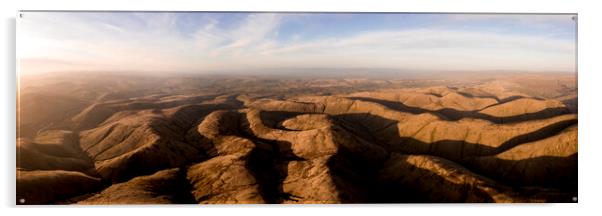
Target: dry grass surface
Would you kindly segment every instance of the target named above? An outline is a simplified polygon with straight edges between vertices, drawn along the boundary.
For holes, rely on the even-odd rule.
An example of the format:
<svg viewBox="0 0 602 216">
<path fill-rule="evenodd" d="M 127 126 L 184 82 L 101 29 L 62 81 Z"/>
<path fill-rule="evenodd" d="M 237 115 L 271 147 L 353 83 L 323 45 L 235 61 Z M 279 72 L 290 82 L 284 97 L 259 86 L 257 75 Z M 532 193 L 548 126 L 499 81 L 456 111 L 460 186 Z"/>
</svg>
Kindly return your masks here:
<svg viewBox="0 0 602 216">
<path fill-rule="evenodd" d="M 571 202 L 577 195 L 577 89 L 574 76 L 551 74 L 526 74 L 521 77 L 497 75 L 478 79 L 447 80 L 309 79 L 245 77 L 241 78 L 208 77 L 154 77 L 138 79 L 116 75 L 84 78 L 68 76 L 23 78 L 19 96 L 17 199 L 19 204 L 77 203 L 84 204 L 247 203 L 387 203 L 410 202 Z"/>
</svg>

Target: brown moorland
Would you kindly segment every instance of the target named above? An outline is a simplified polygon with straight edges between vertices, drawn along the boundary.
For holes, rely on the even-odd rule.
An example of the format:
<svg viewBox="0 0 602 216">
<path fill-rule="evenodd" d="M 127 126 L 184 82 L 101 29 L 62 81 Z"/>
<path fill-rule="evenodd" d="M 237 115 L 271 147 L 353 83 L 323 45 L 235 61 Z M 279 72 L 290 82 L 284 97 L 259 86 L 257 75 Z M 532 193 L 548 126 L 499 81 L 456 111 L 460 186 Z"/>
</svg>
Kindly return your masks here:
<svg viewBox="0 0 602 216">
<path fill-rule="evenodd" d="M 17 157 L 17 204 L 142 204 L 197 203 L 354 203 L 463 202 L 574 202 L 577 196 L 577 89 L 576 76 L 556 73 L 484 74 L 476 78 L 470 75 L 435 79 L 426 77 L 411 79 L 250 76 L 229 77 L 216 75 L 142 76 L 101 73 L 85 75 L 68 73 L 21 77 L 18 100 Z"/>
</svg>

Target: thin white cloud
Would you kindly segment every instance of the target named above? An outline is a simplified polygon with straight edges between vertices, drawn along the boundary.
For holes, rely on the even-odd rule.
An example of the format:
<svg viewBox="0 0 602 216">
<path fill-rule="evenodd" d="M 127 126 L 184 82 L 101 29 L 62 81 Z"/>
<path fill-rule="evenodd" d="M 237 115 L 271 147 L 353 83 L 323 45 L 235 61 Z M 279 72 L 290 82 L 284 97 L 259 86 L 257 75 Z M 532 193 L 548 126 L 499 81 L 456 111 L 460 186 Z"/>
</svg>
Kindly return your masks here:
<svg viewBox="0 0 602 216">
<path fill-rule="evenodd" d="M 194 45 L 190 42 L 182 39 L 174 33 L 174 15 L 166 14 L 155 16 L 143 14 L 136 15 L 143 22 L 142 26 L 134 25 L 125 27 L 113 25 L 97 19 L 95 16 L 85 17 L 70 16 L 58 13 L 40 13 L 38 14 L 26 14 L 24 18 L 19 21 L 19 28 L 18 51 L 21 59 L 52 59 L 73 62 L 70 67 L 49 67 L 58 70 L 177 70 L 190 69 L 190 62 L 194 60 L 192 50 L 187 48 Z M 130 21 L 126 19 L 122 21 L 126 23 Z M 41 65 L 39 70 L 45 70 Z M 116 20 L 117 23 L 123 20 Z"/>
<path fill-rule="evenodd" d="M 217 56 L 238 53 L 245 51 L 253 50 L 255 48 L 263 46 L 262 42 L 270 39 L 279 25 L 281 20 L 279 15 L 275 14 L 251 14 L 244 20 L 240 26 L 231 30 L 226 30 L 215 28 L 213 23 L 211 23 L 197 33 L 197 40 L 202 44 L 202 48 L 210 48 L 214 49 L 210 51 L 212 56 Z"/>
<path fill-rule="evenodd" d="M 575 64 L 574 41 L 557 39 L 535 35 L 515 35 L 487 32 L 434 29 L 392 30 L 361 32 L 354 34 L 324 37 L 307 40 L 298 35 L 292 40 L 278 40 L 278 31 L 284 20 L 283 14 L 251 14 L 236 24 L 226 28 L 220 20 L 210 17 L 197 21 L 205 24 L 197 28 L 193 38 L 182 37 L 178 32 L 176 15 L 168 13 L 158 14 L 137 13 L 131 18 L 112 18 L 124 20 L 110 20 L 111 16 L 102 15 L 78 17 L 57 13 L 47 14 L 42 13 L 29 15 L 19 21 L 18 51 L 24 69 L 35 71 L 60 70 L 129 70 L 152 71 L 195 71 L 241 69 L 272 67 L 372 67 L 407 68 L 439 70 L 487 70 L 496 69 L 519 70 L 573 70 Z"/>
<path fill-rule="evenodd" d="M 452 14 L 446 16 L 448 20 L 453 21 L 496 21 L 517 22 L 528 24 L 535 24 L 540 25 L 543 23 L 569 23 L 573 22 L 572 17 L 576 15 L 568 14 L 517 14 Z"/>
<path fill-rule="evenodd" d="M 574 66 L 574 44 L 569 41 L 527 36 L 511 36 L 492 33 L 448 31 L 442 30 L 413 30 L 409 31 L 389 31 L 365 33 L 343 38 L 329 38 L 313 41 L 297 43 L 282 44 L 260 51 L 266 61 L 272 59 L 274 63 L 294 60 L 296 64 L 312 66 L 328 67 L 329 62 L 347 61 L 342 64 L 351 67 L 389 67 L 404 68 L 408 67 L 425 69 L 457 69 L 476 70 L 485 68 L 527 70 L 571 70 Z M 441 64 L 446 67 L 440 68 Z"/>
</svg>

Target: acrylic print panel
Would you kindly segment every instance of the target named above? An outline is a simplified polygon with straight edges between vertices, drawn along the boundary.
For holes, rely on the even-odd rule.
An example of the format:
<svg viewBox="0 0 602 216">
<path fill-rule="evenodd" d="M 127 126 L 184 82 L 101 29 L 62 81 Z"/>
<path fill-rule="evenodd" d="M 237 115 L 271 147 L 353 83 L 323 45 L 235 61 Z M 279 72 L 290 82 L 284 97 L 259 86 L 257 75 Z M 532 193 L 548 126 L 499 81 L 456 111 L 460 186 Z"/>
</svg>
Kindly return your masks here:
<svg viewBox="0 0 602 216">
<path fill-rule="evenodd" d="M 18 20 L 18 95 L 16 204 L 142 204 L 329 203 L 392 203 L 577 202 L 577 125 L 576 14 L 322 13 L 190 12 L 96 12 L 21 11 Z"/>
</svg>

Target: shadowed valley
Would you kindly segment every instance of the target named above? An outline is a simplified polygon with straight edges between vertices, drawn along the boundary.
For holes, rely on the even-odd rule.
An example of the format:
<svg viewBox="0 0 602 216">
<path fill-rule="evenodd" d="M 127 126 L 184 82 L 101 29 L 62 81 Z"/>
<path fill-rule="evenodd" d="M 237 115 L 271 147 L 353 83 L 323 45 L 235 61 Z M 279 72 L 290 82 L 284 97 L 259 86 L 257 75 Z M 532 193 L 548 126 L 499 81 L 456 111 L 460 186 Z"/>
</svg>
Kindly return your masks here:
<svg viewBox="0 0 602 216">
<path fill-rule="evenodd" d="M 411 79 L 239 76 L 235 77 L 212 75 L 146 76 L 99 73 L 84 74 L 57 73 L 21 78 L 18 101 L 17 168 L 17 204 L 106 204 L 231 203 L 349 203 L 464 202 L 574 202 L 577 195 L 577 78 L 572 74 L 543 73 L 462 75 L 441 78 L 419 77 Z"/>
</svg>

